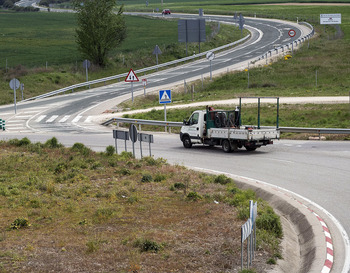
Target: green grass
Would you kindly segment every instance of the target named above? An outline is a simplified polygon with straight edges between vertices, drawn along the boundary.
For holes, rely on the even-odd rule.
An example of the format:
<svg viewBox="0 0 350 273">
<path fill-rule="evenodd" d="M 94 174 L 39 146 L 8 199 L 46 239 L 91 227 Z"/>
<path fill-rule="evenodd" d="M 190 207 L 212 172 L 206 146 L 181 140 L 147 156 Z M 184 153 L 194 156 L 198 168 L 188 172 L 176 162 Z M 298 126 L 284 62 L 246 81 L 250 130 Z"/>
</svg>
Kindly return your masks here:
<svg viewBox="0 0 350 273">
<path fill-rule="evenodd" d="M 96 153 L 80 143 L 76 143 L 72 148 L 66 148 L 59 144 L 56 139 L 51 139 L 44 144 L 31 142 L 25 138 L 0 142 L 1 153 L 0 176 L 0 265 L 3 272 L 11 272 L 15 269 L 24 268 L 29 272 L 37 271 L 38 263 L 42 272 L 50 271 L 63 272 L 68 268 L 83 269 L 87 272 L 127 272 L 131 268 L 142 268 L 142 271 L 153 271 L 156 265 L 158 272 L 195 272 L 201 263 L 201 272 L 219 272 L 226 264 L 228 260 L 239 268 L 240 262 L 240 241 L 234 239 L 240 237 L 240 226 L 247 220 L 249 199 L 258 200 L 259 229 L 262 235 L 259 239 L 257 255 L 266 260 L 279 251 L 279 242 L 282 235 L 279 218 L 265 201 L 257 199 L 253 191 L 243 191 L 236 186 L 233 180 L 226 177 L 197 173 L 180 166 L 170 166 L 163 158 L 155 159 L 150 157 L 139 160 L 132 158 L 130 153 L 113 154 L 109 152 Z M 146 174 L 162 177 L 162 179 L 141 181 Z"/>
</svg>

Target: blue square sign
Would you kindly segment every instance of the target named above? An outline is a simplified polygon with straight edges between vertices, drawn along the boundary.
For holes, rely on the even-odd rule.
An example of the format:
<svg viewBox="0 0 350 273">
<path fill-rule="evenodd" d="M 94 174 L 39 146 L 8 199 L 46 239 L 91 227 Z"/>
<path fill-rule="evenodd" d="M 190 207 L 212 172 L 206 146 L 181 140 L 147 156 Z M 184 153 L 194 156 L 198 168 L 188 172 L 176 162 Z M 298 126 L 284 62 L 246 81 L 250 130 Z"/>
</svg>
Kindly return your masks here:
<svg viewBox="0 0 350 273">
<path fill-rule="evenodd" d="M 159 103 L 162 104 L 171 103 L 171 90 L 160 90 L 159 93 Z"/>
</svg>

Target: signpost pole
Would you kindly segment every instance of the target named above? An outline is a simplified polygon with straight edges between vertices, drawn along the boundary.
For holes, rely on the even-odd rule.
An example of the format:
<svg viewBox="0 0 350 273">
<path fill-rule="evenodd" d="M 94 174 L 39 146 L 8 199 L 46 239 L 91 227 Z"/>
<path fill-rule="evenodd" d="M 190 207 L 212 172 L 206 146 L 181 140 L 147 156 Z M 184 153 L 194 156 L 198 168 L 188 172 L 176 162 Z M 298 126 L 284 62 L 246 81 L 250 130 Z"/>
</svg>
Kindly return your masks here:
<svg viewBox="0 0 350 273">
<path fill-rule="evenodd" d="M 133 82 L 131 82 L 131 86 L 132 98 L 132 104 L 134 102 L 133 89 Z"/>
<path fill-rule="evenodd" d="M 13 87 L 14 95 L 14 103 L 15 115 L 17 111 L 16 100 L 16 86 L 14 83 L 14 89 Z"/>
<path fill-rule="evenodd" d="M 166 123 L 167 119 L 166 106 L 166 102 L 164 105 L 164 120 Z M 165 132 L 167 132 L 167 127 L 165 124 Z"/>
</svg>

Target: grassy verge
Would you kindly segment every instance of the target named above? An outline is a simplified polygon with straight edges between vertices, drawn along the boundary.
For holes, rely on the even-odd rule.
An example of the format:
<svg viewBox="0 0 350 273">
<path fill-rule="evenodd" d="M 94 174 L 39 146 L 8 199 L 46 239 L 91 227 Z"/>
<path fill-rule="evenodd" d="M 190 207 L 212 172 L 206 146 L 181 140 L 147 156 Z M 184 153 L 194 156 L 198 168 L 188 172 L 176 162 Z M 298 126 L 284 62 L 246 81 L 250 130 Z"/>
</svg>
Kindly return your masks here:
<svg viewBox="0 0 350 273">
<path fill-rule="evenodd" d="M 0 104 L 12 103 L 13 99 L 9 85 L 9 81 L 16 76 L 24 84 L 24 97 L 27 98 L 71 85 L 77 83 L 86 81 L 85 71 L 82 66 L 82 60 L 75 46 L 75 23 L 74 14 L 66 13 L 24 13 L 2 12 L 0 19 L 0 24 L 5 26 L 2 31 L 4 37 L 0 42 L 0 78 L 4 79 L 0 83 Z M 157 43 L 163 53 L 159 57 L 159 64 L 186 56 L 185 45 L 177 43 L 177 21 L 126 16 L 128 36 L 121 46 L 111 52 L 108 66 L 104 69 L 92 66 L 89 71 L 89 80 L 97 79 L 126 72 L 131 68 L 135 69 L 156 65 L 156 58 L 151 53 Z M 217 47 L 240 39 L 240 31 L 234 31 L 234 26 L 221 25 L 219 30 L 217 23 L 207 23 L 207 42 L 201 44 L 202 51 Z M 189 53 L 198 52 L 198 44 L 189 44 Z M 20 100 L 19 91 L 16 99 Z M 6 72 L 6 61 L 8 68 Z"/>
<path fill-rule="evenodd" d="M 291 104 L 281 104 L 279 111 L 279 125 L 282 127 L 300 127 L 323 128 L 350 128 L 350 113 L 349 104 L 328 104 L 324 105 L 312 104 L 300 104 L 295 105 Z M 261 126 L 276 126 L 277 105 L 262 104 L 261 109 Z M 242 123 L 248 125 L 254 125 L 258 124 L 257 105 L 242 105 Z M 167 121 L 182 121 L 188 118 L 194 110 L 200 109 L 188 107 L 183 109 L 173 109 L 167 110 Z M 162 120 L 164 119 L 164 110 L 153 110 L 149 112 L 130 115 L 125 115 L 122 117 L 127 117 L 139 119 Z M 236 105 L 214 106 L 217 109 L 234 109 Z M 160 131 L 164 130 L 163 128 L 142 126 L 143 130 L 156 130 Z M 283 134 L 282 137 L 295 137 L 295 134 Z M 349 139 L 347 135 L 340 137 L 343 139 Z M 174 128 L 173 132 L 178 132 L 179 128 Z"/>
<path fill-rule="evenodd" d="M 240 226 L 247 219 L 249 212 L 249 199 L 258 200 L 258 261 L 254 262 L 259 273 L 263 271 L 271 257 L 280 257 L 279 242 L 283 235 L 279 218 L 265 201 L 257 199 L 253 191 L 243 191 L 236 187 L 233 180 L 222 175 L 214 176 L 194 172 L 183 167 L 168 165 L 163 159 L 145 158 L 141 160 L 133 159 L 130 153 L 114 154 L 114 148 L 110 146 L 102 153 L 94 153 L 82 144 L 77 143 L 71 148 L 63 148 L 54 137 L 44 144 L 34 143 L 25 138 L 1 143 L 0 188 L 0 270 L 6 272 L 20 271 L 24 268 L 28 271 L 45 271 L 65 272 L 69 271 L 104 272 L 151 272 L 155 267 L 157 272 L 169 272 L 173 271 L 188 272 L 220 272 L 225 268 L 240 267 Z"/>
</svg>

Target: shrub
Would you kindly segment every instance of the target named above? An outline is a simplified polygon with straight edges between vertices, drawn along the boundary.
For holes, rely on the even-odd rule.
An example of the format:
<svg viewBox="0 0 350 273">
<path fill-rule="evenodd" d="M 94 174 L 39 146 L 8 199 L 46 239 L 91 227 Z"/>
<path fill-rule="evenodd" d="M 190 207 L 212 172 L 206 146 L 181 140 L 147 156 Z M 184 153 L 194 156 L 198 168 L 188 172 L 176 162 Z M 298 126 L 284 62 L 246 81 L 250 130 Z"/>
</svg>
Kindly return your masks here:
<svg viewBox="0 0 350 273">
<path fill-rule="evenodd" d="M 63 146 L 63 145 L 59 143 L 56 137 L 54 137 L 50 139 L 45 142 L 44 146 L 50 148 L 59 148 Z"/>
<path fill-rule="evenodd" d="M 18 218 L 14 220 L 15 221 L 11 223 L 10 228 L 11 229 L 15 229 L 26 228 L 30 226 L 29 222 L 27 218 Z"/>
<path fill-rule="evenodd" d="M 234 181 L 230 178 L 222 174 L 217 176 L 216 176 L 214 180 L 214 183 L 221 184 L 223 185 L 228 184 Z"/>
<path fill-rule="evenodd" d="M 202 199 L 203 197 L 196 192 L 191 192 L 187 195 L 187 199 L 191 201 L 197 201 Z"/>
<path fill-rule="evenodd" d="M 175 185 L 173 185 L 175 189 L 185 189 L 186 188 L 185 184 L 184 184 L 180 182 L 176 183 L 173 184 Z"/>
<path fill-rule="evenodd" d="M 76 143 L 72 146 L 71 150 L 76 152 L 80 153 L 80 154 L 85 156 L 90 155 L 91 151 L 91 149 L 90 149 L 83 144 L 81 143 Z"/>
<path fill-rule="evenodd" d="M 141 252 L 155 252 L 155 253 L 161 250 L 163 247 L 162 245 L 157 243 L 157 242 L 149 240 L 150 239 L 138 239 L 134 242 L 133 246 L 139 248 Z"/>
<path fill-rule="evenodd" d="M 106 147 L 106 152 L 105 152 L 107 156 L 112 156 L 115 152 L 115 147 L 111 145 L 110 145 Z"/>
<path fill-rule="evenodd" d="M 282 226 L 281 224 L 280 217 L 274 213 L 272 209 L 270 207 L 268 210 L 257 217 L 256 224 L 258 229 L 263 229 L 269 232 L 274 234 L 278 238 L 282 238 L 283 234 Z"/>
<path fill-rule="evenodd" d="M 155 176 L 154 181 L 156 182 L 160 182 L 164 180 L 166 180 L 166 175 L 165 174 L 157 173 Z"/>
<path fill-rule="evenodd" d="M 141 179 L 141 182 L 145 183 L 148 182 L 152 182 L 153 180 L 153 179 L 152 175 L 148 174 L 144 174 Z"/>
</svg>

